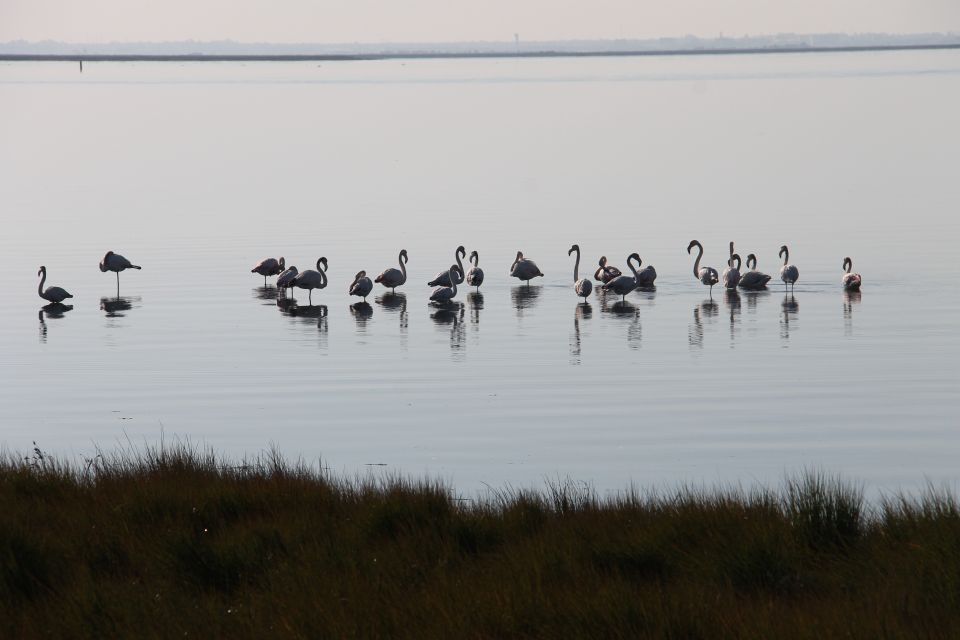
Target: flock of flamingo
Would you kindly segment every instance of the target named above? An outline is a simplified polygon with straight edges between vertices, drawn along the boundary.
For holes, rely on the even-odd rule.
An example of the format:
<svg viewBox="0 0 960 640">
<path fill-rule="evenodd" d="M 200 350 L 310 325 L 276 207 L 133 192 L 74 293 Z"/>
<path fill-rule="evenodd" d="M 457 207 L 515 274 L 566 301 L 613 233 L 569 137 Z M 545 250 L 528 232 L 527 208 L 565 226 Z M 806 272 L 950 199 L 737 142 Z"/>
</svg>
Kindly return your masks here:
<svg viewBox="0 0 960 640">
<path fill-rule="evenodd" d="M 729 258 L 722 274 L 712 267 L 700 266 L 704 251 L 700 241 L 692 240 L 686 249 L 690 255 L 695 247 L 698 251 L 693 267 L 693 274 L 701 283 L 711 288 L 720 283 L 727 289 L 764 290 L 772 277 L 756 270 L 757 258 L 751 252 L 746 259 L 747 272 L 741 273 L 741 256 L 734 252 L 734 242 L 729 242 Z M 296 266 L 286 267 L 284 257 L 261 260 L 250 272 L 264 276 L 264 285 L 268 277 L 277 276 L 276 285 L 285 294 L 291 288 L 307 289 L 309 302 L 312 306 L 312 290 L 326 288 L 328 264 L 326 256 L 318 258 L 315 269 L 299 271 Z M 638 271 L 643 264 L 637 252 L 627 256 L 627 266 L 633 275 L 626 275 L 618 268 L 609 264 L 605 255 L 601 257 L 593 277 L 601 290 L 619 295 L 624 299 L 632 290 L 653 287 L 657 276 L 656 270 L 649 265 Z M 426 284 L 434 287 L 429 300 L 439 304 L 451 302 L 457 294 L 459 285 L 464 284 L 479 289 L 484 280 L 484 272 L 479 266 L 478 251 L 471 252 L 469 260 L 472 266 L 465 272 L 462 258 L 466 256 L 466 249 L 461 244 L 455 251 L 456 262 Z M 371 280 L 364 270 L 357 272 L 348 288 L 349 295 L 367 298 L 376 282 L 392 291 L 406 283 L 408 255 L 405 249 L 398 253 L 399 268 L 389 267 Z M 544 275 L 534 261 L 524 257 L 523 252 L 518 250 L 509 275 L 529 284 L 530 280 Z M 108 251 L 100 262 L 100 272 L 112 271 L 116 274 L 118 289 L 120 272 L 130 269 L 142 269 L 121 255 Z M 38 288 L 39 297 L 58 305 L 73 296 L 62 287 L 53 286 L 43 289 L 47 275 L 46 267 L 41 266 L 37 275 L 41 278 Z M 594 289 L 590 279 L 579 277 L 580 247 L 575 243 L 568 251 L 568 256 L 577 253 L 573 270 L 573 289 L 577 296 L 586 299 Z M 799 268 L 789 263 L 789 248 L 785 245 L 780 248 L 779 255 L 784 261 L 779 273 L 785 287 L 793 288 L 799 277 Z M 842 287 L 849 291 L 859 290 L 863 282 L 860 274 L 852 272 L 852 259 L 846 256 L 843 261 Z"/>
</svg>

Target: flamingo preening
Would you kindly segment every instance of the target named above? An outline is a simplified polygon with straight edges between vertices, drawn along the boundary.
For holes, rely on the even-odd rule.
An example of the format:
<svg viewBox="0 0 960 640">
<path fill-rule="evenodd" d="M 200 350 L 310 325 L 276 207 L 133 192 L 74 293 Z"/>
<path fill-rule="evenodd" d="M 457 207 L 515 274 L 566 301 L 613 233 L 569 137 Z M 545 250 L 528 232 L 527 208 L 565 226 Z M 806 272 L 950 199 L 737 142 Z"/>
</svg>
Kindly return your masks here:
<svg viewBox="0 0 960 640">
<path fill-rule="evenodd" d="M 291 266 L 285 270 L 277 277 L 276 286 L 285 293 L 289 289 L 293 287 L 294 280 L 298 276 L 299 272 L 296 266 Z"/>
<path fill-rule="evenodd" d="M 517 251 L 516 257 L 511 267 L 510 276 L 515 277 L 522 281 L 526 281 L 528 285 L 530 280 L 536 277 L 545 275 L 540 270 L 534 261 L 524 258 L 522 251 Z"/>
<path fill-rule="evenodd" d="M 582 298 L 586 301 L 592 291 L 592 284 L 590 280 L 585 278 L 580 280 L 579 276 L 580 250 L 579 245 L 575 244 L 568 250 L 568 257 L 571 253 L 576 252 L 576 258 L 573 275 L 574 283 L 574 290 L 577 296 Z"/>
<path fill-rule="evenodd" d="M 789 251 L 787 246 L 783 245 L 780 249 L 779 256 L 784 258 L 784 263 L 780 270 L 780 275 L 781 279 L 785 284 L 785 290 L 787 285 L 789 285 L 792 293 L 795 283 L 799 277 L 799 271 L 796 266 L 789 264 Z"/>
<path fill-rule="evenodd" d="M 608 261 L 606 256 L 601 256 L 598 269 L 594 273 L 594 279 L 605 284 L 622 275 L 622 272 L 617 268 L 612 266 L 608 266 Z"/>
<path fill-rule="evenodd" d="M 696 240 L 692 240 L 689 244 L 687 250 L 689 255 L 693 248 L 697 247 L 699 251 L 693 267 L 693 275 L 702 283 L 710 287 L 710 293 L 712 298 L 712 288 L 719 280 L 719 275 L 715 268 L 709 267 L 699 267 L 704 251 L 701 243 Z"/>
<path fill-rule="evenodd" d="M 850 257 L 845 257 L 843 263 L 843 268 L 845 272 L 842 278 L 842 284 L 844 289 L 848 291 L 860 291 L 862 280 L 860 273 L 851 273 L 852 267 L 852 261 Z"/>
<path fill-rule="evenodd" d="M 385 287 L 390 288 L 392 292 L 395 292 L 395 288 L 402 285 L 406 282 L 407 276 L 405 265 L 408 260 L 407 250 L 403 249 L 399 252 L 398 261 L 401 268 L 388 268 L 383 271 L 375 278 L 375 282 L 380 283 Z"/>
<path fill-rule="evenodd" d="M 266 286 L 267 282 L 266 281 L 267 277 L 277 275 L 285 270 L 285 260 L 282 256 L 279 261 L 274 258 L 268 258 L 261 261 L 251 269 L 251 273 L 257 273 L 264 276 L 264 285 Z"/>
<path fill-rule="evenodd" d="M 52 303 L 61 303 L 64 299 L 73 298 L 72 294 L 60 287 L 52 286 L 44 290 L 43 286 L 45 282 L 47 273 L 45 265 L 40 267 L 37 275 L 41 277 L 38 287 L 38 295 L 42 298 Z"/>
<path fill-rule="evenodd" d="M 356 275 L 349 288 L 349 295 L 362 297 L 366 303 L 366 297 L 371 291 L 373 287 L 373 282 L 366 275 L 365 271 L 361 270 Z"/>
<path fill-rule="evenodd" d="M 474 250 L 471 252 L 469 260 L 474 265 L 466 272 L 465 281 L 468 286 L 476 287 L 478 291 L 484 279 L 484 272 L 478 265 L 478 252 Z"/>
<path fill-rule="evenodd" d="M 316 270 L 306 270 L 296 276 L 293 281 L 292 286 L 299 288 L 308 290 L 308 304 L 312 306 L 312 289 L 324 289 L 327 285 L 326 270 L 327 272 L 328 264 L 326 257 L 320 257 L 317 261 L 316 266 Z"/>
</svg>

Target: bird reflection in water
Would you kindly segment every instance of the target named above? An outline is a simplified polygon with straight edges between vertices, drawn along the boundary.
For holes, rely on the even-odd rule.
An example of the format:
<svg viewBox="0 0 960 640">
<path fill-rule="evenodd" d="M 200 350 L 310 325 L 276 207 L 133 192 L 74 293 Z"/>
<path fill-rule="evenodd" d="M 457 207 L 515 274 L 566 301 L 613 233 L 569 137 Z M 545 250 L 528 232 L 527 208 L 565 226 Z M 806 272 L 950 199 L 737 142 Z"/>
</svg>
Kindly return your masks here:
<svg viewBox="0 0 960 640">
<path fill-rule="evenodd" d="M 780 321 L 781 339 L 785 341 L 789 340 L 791 327 L 791 321 L 795 323 L 798 313 L 799 305 L 792 293 L 786 293 L 782 303 L 782 316 Z"/>
<path fill-rule="evenodd" d="M 265 285 L 267 286 L 262 286 L 252 289 L 252 294 L 255 299 L 266 301 L 264 304 L 271 304 L 278 296 L 280 290 L 276 287 L 271 285 Z"/>
<path fill-rule="evenodd" d="M 375 302 L 379 305 L 389 314 L 397 314 L 399 319 L 400 346 L 403 351 L 407 350 L 408 313 L 407 308 L 407 298 L 405 294 L 388 291 L 375 298 Z"/>
<path fill-rule="evenodd" d="M 758 303 L 760 300 L 770 296 L 771 294 L 769 290 L 761 290 L 757 291 L 744 291 L 742 295 L 745 297 L 748 312 L 752 315 L 756 312 Z"/>
<path fill-rule="evenodd" d="M 365 332 L 368 323 L 373 314 L 373 308 L 369 303 L 362 301 L 350 305 L 350 311 L 356 321 L 357 327 L 360 332 Z"/>
<path fill-rule="evenodd" d="M 470 307 L 471 315 L 471 324 L 475 326 L 479 325 L 480 312 L 484 306 L 484 294 L 477 291 L 468 294 L 467 299 Z"/>
<path fill-rule="evenodd" d="M 688 331 L 688 340 L 691 349 L 701 349 L 703 346 L 704 332 L 704 323 L 712 323 L 715 318 L 719 315 L 719 306 L 712 298 L 705 300 L 694 308 L 693 313 L 693 322 Z"/>
<path fill-rule="evenodd" d="M 736 336 L 737 326 L 741 312 L 741 299 L 739 294 L 736 289 L 726 289 L 724 292 L 724 301 L 729 311 L 730 333 L 730 343 L 731 349 L 734 345 L 734 341 Z"/>
<path fill-rule="evenodd" d="M 61 303 L 50 303 L 42 307 L 38 310 L 39 328 L 39 337 L 41 342 L 45 343 L 47 339 L 47 326 L 44 318 L 59 319 L 74 308 L 74 306 Z"/>
<path fill-rule="evenodd" d="M 465 326 L 463 322 L 465 310 L 465 305 L 460 302 L 449 302 L 442 305 L 437 306 L 437 310 L 431 313 L 431 318 L 438 328 L 450 325 L 450 347 L 454 357 L 462 357 L 465 344 L 464 337 Z"/>
<path fill-rule="evenodd" d="M 854 305 L 860 305 L 862 294 L 860 290 L 852 290 L 850 291 L 844 291 L 844 297 L 843 310 L 845 335 L 849 336 L 853 335 L 853 324 L 852 322 Z"/>
<path fill-rule="evenodd" d="M 106 317 L 110 318 L 121 317 L 125 317 L 125 312 L 129 311 L 135 307 L 140 307 L 141 297 L 121 297 L 111 298 L 101 297 L 100 302 L 100 309 L 105 312 Z"/>
<path fill-rule="evenodd" d="M 581 320 L 589 319 L 592 315 L 592 306 L 587 302 L 583 302 L 575 306 L 574 325 L 574 332 L 570 344 L 570 348 L 571 364 L 581 364 L 581 328 L 580 326 Z"/>
<path fill-rule="evenodd" d="M 628 344 L 631 348 L 636 349 L 640 347 L 642 337 L 639 312 L 639 308 L 630 302 L 619 299 L 614 295 L 607 297 L 605 296 L 601 297 L 601 312 L 607 314 L 626 320 L 630 320 L 630 324 L 627 330 L 627 338 Z M 612 304 L 608 301 L 615 300 Z"/>
<path fill-rule="evenodd" d="M 511 287 L 511 299 L 518 318 L 523 317 L 524 311 L 533 308 L 542 292 L 543 286 L 532 286 L 529 284 Z"/>
</svg>

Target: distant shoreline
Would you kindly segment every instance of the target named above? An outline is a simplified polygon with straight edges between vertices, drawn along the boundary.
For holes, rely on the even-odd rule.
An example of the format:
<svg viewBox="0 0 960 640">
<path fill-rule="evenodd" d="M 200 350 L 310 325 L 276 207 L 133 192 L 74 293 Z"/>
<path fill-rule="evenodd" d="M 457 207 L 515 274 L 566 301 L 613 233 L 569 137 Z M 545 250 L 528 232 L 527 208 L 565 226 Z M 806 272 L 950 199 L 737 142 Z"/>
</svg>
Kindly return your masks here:
<svg viewBox="0 0 960 640">
<path fill-rule="evenodd" d="M 314 62 L 398 60 L 410 59 L 543 58 L 674 56 L 774 54 L 930 50 L 960 50 L 960 43 L 952 44 L 886 45 L 868 46 L 837 46 L 729 48 L 613 51 L 564 51 L 496 52 L 436 52 L 345 54 L 181 54 L 0 54 L 0 61 L 15 62 L 37 62 L 41 61 L 64 62 L 250 62 L 258 61 L 273 62 L 294 62 L 299 61 Z"/>
</svg>

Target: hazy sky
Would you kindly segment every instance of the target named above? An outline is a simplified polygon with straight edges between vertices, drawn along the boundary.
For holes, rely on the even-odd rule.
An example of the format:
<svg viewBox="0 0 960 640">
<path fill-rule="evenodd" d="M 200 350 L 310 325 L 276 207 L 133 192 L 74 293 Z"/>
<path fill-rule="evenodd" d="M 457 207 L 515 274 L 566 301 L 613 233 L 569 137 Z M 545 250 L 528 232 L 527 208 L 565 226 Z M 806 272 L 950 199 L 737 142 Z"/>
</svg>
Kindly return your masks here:
<svg viewBox="0 0 960 640">
<path fill-rule="evenodd" d="M 47 39 L 81 42 L 196 39 L 200 40 L 229 39 L 245 41 L 299 42 L 509 40 L 516 31 L 523 40 L 585 38 L 650 37 L 691 34 L 705 36 L 787 32 L 891 32 L 960 31 L 960 0 L 226 0 L 0 0 L 0 40 Z"/>
</svg>

